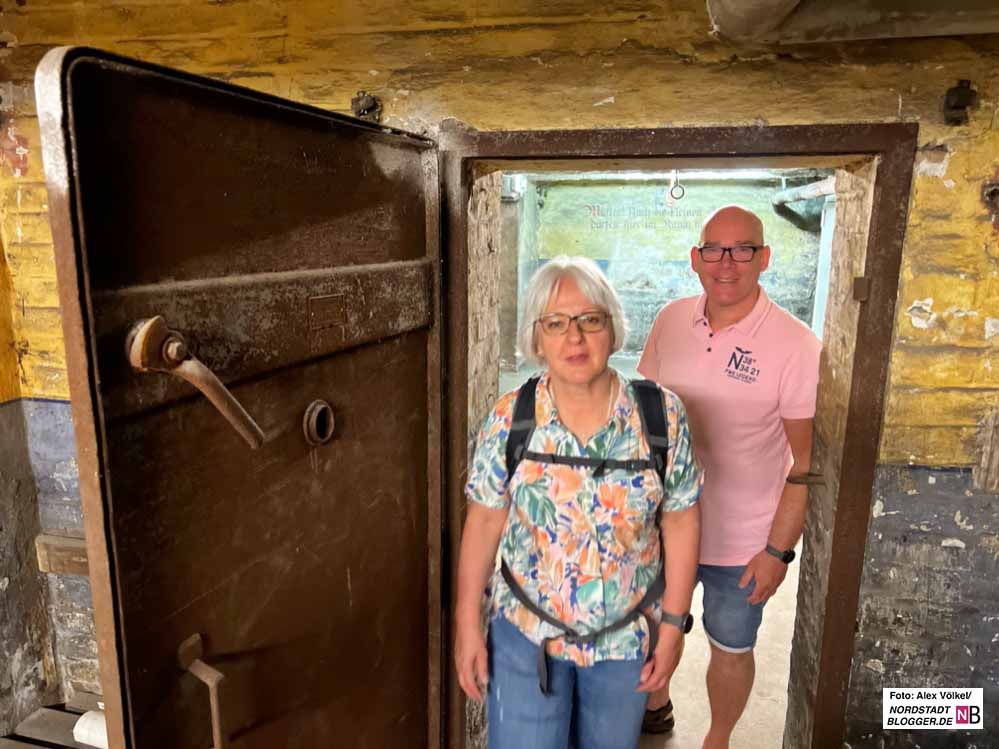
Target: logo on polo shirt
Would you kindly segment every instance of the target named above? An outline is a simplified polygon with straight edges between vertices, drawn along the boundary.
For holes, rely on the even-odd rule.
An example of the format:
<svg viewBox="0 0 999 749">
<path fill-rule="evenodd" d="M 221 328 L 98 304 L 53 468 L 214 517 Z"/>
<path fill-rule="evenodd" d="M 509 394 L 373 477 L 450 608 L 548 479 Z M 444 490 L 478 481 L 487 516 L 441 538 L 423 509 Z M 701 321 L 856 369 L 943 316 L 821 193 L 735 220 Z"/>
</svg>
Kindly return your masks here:
<svg viewBox="0 0 999 749">
<path fill-rule="evenodd" d="M 752 351 L 735 346 L 725 370 L 727 377 L 751 384 L 756 382 L 760 371 L 757 365 L 757 360 L 751 356 Z"/>
</svg>

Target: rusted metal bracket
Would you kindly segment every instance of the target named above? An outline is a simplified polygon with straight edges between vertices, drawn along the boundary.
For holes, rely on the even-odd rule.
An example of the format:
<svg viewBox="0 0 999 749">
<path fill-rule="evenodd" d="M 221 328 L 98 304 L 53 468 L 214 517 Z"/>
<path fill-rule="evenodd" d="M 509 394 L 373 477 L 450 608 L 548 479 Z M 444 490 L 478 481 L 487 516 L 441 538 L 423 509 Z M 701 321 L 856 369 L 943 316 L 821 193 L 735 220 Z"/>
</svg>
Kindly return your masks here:
<svg viewBox="0 0 999 749">
<path fill-rule="evenodd" d="M 182 670 L 189 672 L 208 687 L 209 693 L 213 740 L 213 749 L 226 749 L 226 740 L 223 729 L 220 704 L 219 687 L 226 677 L 222 673 L 208 665 L 202 659 L 204 655 L 204 644 L 200 634 L 194 634 L 183 642 L 178 649 L 178 662 Z"/>
<path fill-rule="evenodd" d="M 357 95 L 351 99 L 351 107 L 353 115 L 357 118 L 373 122 L 380 122 L 382 113 L 382 103 L 380 98 L 364 91 L 358 91 Z"/>
<path fill-rule="evenodd" d="M 957 85 L 951 88 L 946 92 L 943 106 L 945 123 L 949 125 L 966 125 L 969 121 L 969 109 L 977 105 L 978 101 L 978 94 L 971 86 L 971 80 L 962 79 L 958 81 Z"/>
<path fill-rule="evenodd" d="M 186 342 L 181 334 L 170 329 L 162 315 L 136 322 L 129 334 L 126 345 L 129 363 L 137 371 L 163 372 L 177 376 L 196 387 L 219 411 L 253 449 L 259 448 L 264 442 L 264 433 L 254 420 L 214 373 L 191 354 Z"/>
</svg>

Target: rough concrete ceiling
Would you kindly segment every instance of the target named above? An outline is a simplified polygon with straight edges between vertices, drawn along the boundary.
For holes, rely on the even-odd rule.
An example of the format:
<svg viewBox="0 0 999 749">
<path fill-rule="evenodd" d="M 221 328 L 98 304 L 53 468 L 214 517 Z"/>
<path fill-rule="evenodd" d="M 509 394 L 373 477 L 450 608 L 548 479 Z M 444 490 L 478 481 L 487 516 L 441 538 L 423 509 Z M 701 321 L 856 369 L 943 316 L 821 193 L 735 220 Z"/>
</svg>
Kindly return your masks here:
<svg viewBox="0 0 999 749">
<path fill-rule="evenodd" d="M 735 40 L 791 44 L 835 41 L 999 33 L 999 0 L 952 0 L 944 4 L 936 0 L 768 0 L 707 0 L 708 11 L 717 32 L 724 37 Z"/>
</svg>

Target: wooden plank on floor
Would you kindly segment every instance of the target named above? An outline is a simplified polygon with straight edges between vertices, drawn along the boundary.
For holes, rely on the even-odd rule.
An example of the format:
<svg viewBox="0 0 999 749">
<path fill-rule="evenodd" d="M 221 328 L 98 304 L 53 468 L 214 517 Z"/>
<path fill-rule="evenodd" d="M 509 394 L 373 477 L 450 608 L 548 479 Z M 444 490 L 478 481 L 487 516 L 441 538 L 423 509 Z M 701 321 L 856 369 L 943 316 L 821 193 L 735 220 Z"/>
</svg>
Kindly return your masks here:
<svg viewBox="0 0 999 749">
<path fill-rule="evenodd" d="M 19 724 L 15 731 L 15 737 L 20 738 L 35 739 L 53 744 L 60 747 L 70 747 L 74 749 L 94 749 L 86 745 L 78 743 L 73 740 L 73 728 L 80 716 L 74 713 L 50 708 L 41 708 L 33 713 Z"/>
<path fill-rule="evenodd" d="M 87 576 L 89 572 L 88 559 L 85 538 L 68 537 L 46 534 L 40 534 L 35 541 L 39 570 L 43 572 Z"/>
<path fill-rule="evenodd" d="M 76 713 L 81 715 L 86 712 L 100 710 L 99 702 L 103 701 L 103 696 L 87 692 L 76 691 L 73 696 L 65 705 L 65 710 Z"/>
</svg>

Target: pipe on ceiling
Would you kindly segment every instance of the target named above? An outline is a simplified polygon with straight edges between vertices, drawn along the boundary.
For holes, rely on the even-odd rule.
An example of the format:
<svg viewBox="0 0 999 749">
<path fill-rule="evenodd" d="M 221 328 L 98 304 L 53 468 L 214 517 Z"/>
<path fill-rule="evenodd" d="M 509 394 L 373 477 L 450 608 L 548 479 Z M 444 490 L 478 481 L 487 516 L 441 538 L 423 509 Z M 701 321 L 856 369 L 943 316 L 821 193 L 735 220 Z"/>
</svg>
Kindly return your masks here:
<svg viewBox="0 0 999 749">
<path fill-rule="evenodd" d="M 831 176 L 822 180 L 792 188 L 786 189 L 774 194 L 771 199 L 774 205 L 780 205 L 803 200 L 809 200 L 835 194 L 835 176 Z"/>
</svg>

